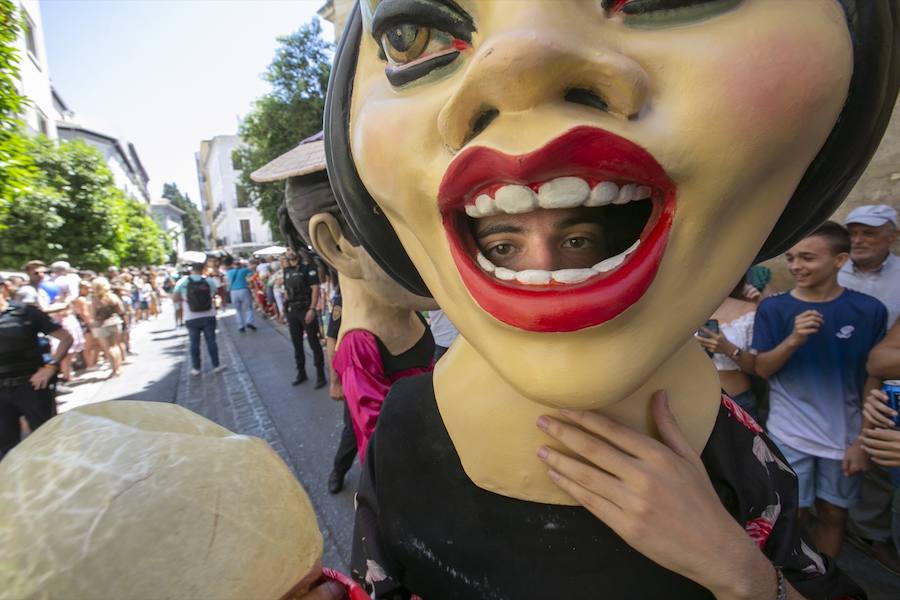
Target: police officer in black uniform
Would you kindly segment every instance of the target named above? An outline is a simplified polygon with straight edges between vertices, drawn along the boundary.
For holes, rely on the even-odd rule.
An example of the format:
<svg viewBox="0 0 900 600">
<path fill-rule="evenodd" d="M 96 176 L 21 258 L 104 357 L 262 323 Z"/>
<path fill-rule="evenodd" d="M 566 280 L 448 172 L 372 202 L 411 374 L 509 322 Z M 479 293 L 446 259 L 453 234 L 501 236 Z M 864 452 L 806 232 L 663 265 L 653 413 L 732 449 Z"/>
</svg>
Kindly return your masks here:
<svg viewBox="0 0 900 600">
<path fill-rule="evenodd" d="M 0 295 L 0 460 L 20 441 L 20 417 L 24 416 L 32 431 L 54 416 L 56 412 L 54 387 L 60 360 L 65 357 L 72 343 L 72 337 L 37 306 L 9 303 Z M 48 361 L 44 360 L 39 333 L 57 338 L 60 342 L 55 352 Z"/>
<path fill-rule="evenodd" d="M 319 329 L 315 308 L 320 294 L 318 273 L 312 262 L 302 261 L 293 250 L 288 250 L 287 255 L 289 266 L 284 269 L 284 285 L 286 297 L 285 310 L 294 351 L 297 375 L 292 385 L 299 385 L 307 380 L 305 365 L 305 355 L 303 347 L 303 333 L 306 332 L 308 343 L 312 351 L 317 372 L 316 389 L 323 387 L 327 384 L 324 369 L 324 358 L 319 336 Z"/>
</svg>

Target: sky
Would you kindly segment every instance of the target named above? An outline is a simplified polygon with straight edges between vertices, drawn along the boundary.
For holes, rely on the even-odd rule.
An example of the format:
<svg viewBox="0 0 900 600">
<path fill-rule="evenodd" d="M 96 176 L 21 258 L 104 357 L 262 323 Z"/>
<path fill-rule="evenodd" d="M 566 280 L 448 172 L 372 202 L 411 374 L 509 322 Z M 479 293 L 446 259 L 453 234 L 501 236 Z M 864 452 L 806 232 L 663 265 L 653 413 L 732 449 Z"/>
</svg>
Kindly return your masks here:
<svg viewBox="0 0 900 600">
<path fill-rule="evenodd" d="M 253 101 L 270 90 L 261 75 L 274 56 L 278 36 L 287 35 L 315 17 L 324 0 L 41 0 L 40 5 L 50 74 L 53 85 L 81 124 L 133 143 L 150 178 L 149 190 L 153 197 L 159 197 L 164 183 L 173 181 L 199 205 L 199 193 L 194 156 L 203 140 L 217 135 L 236 134 L 239 122 L 251 109 Z M 333 26 L 322 21 L 325 37 L 333 41 Z"/>
</svg>

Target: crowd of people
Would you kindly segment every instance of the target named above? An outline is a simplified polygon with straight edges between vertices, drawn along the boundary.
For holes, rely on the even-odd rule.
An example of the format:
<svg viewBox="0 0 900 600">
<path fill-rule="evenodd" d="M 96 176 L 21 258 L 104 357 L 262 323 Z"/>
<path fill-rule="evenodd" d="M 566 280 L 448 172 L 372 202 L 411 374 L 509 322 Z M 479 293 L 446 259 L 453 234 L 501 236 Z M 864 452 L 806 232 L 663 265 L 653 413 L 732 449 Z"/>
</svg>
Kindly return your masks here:
<svg viewBox="0 0 900 600">
<path fill-rule="evenodd" d="M 0 457 L 19 441 L 23 426 L 32 431 L 56 413 L 56 396 L 71 393 L 73 385 L 88 373 L 99 372 L 107 378 L 117 377 L 136 354 L 131 347 L 130 330 L 137 323 L 158 317 L 161 313 L 161 302 L 171 288 L 174 271 L 153 267 L 120 269 L 111 265 L 105 273 L 75 269 L 67 261 L 56 261 L 49 265 L 40 260 L 31 260 L 22 266 L 22 272 L 6 274 L 0 282 L 0 308 L 2 319 L 4 347 L 0 351 L 0 384 L 5 396 L 1 403 L 3 438 L 0 448 Z"/>
<path fill-rule="evenodd" d="M 827 222 L 784 254 L 795 287 L 775 294 L 757 266 L 739 283 L 696 336 L 716 364 L 724 391 L 765 428 L 799 477 L 801 517 L 808 520 L 810 509 L 815 508 L 813 536 L 818 548 L 833 557 L 839 554 L 849 520 L 854 542 L 898 575 L 900 539 L 900 434 L 893 420 L 897 413 L 888 406 L 882 382 L 900 378 L 900 326 L 895 325 L 900 311 L 900 264 L 891 249 L 897 238 L 897 211 L 886 205 L 864 205 L 850 212 L 842 224 Z M 889 512 L 893 502 L 893 529 L 876 523 L 891 523 Z"/>
</svg>

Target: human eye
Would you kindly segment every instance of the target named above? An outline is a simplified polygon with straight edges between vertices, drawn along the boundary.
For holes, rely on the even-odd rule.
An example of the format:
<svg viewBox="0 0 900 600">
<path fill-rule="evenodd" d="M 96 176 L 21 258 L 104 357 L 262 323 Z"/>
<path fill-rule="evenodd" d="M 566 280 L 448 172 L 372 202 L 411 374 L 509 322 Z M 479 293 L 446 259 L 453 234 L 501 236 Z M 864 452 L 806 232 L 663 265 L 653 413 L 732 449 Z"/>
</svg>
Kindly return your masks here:
<svg viewBox="0 0 900 600">
<path fill-rule="evenodd" d="M 610 15 L 621 14 L 625 25 L 636 28 L 650 29 L 668 27 L 687 24 L 711 18 L 734 8 L 740 4 L 743 0 L 602 0 L 603 7 Z"/>
<path fill-rule="evenodd" d="M 471 17 L 451 0 L 386 0 L 381 2 L 372 17 L 372 35 L 379 45 L 382 57 L 387 63 L 385 73 L 392 86 L 398 87 L 422 78 L 436 69 L 453 63 L 459 56 L 461 52 L 469 47 L 475 29 Z"/>
<path fill-rule="evenodd" d="M 562 246 L 567 249 L 578 250 L 591 248 L 594 244 L 594 240 L 586 236 L 573 236 L 564 240 Z"/>
<path fill-rule="evenodd" d="M 485 248 L 485 252 L 489 259 L 493 257 L 500 258 L 511 256 L 515 251 L 515 246 L 507 242 L 499 242 L 494 244 L 490 245 Z"/>
</svg>

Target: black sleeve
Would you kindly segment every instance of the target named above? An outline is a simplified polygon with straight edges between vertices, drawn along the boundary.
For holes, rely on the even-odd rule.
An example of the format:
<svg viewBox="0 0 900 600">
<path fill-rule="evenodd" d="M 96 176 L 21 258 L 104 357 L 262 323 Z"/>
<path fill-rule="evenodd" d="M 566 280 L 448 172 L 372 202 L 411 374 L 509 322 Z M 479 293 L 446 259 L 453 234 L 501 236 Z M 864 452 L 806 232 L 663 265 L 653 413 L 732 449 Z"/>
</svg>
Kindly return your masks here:
<svg viewBox="0 0 900 600">
<path fill-rule="evenodd" d="M 772 563 L 782 571 L 785 577 L 799 593 L 810 600 L 865 599 L 866 593 L 836 566 L 835 562 L 825 555 L 819 553 L 803 538 L 799 512 L 797 477 L 777 447 L 750 416 L 729 398 L 723 397 L 718 418 L 702 457 L 713 485 L 723 504 Z"/>
<path fill-rule="evenodd" d="M 44 312 L 38 308 L 31 305 L 25 305 L 26 316 L 33 325 L 36 333 L 40 332 L 46 335 L 61 329 L 61 326 L 55 322 Z"/>
<path fill-rule="evenodd" d="M 392 558 L 383 538 L 379 521 L 379 512 L 376 482 L 377 451 L 379 437 L 377 426 L 369 442 L 356 497 L 356 507 L 351 559 L 351 575 L 375 600 L 408 600 L 412 595 L 400 584 L 402 567 Z"/>
<path fill-rule="evenodd" d="M 302 267 L 307 285 L 311 286 L 316 285 L 320 283 L 318 272 L 315 266 L 311 265 L 306 265 Z"/>
</svg>

